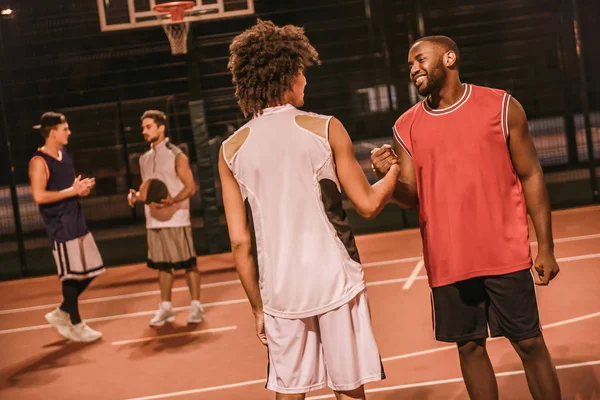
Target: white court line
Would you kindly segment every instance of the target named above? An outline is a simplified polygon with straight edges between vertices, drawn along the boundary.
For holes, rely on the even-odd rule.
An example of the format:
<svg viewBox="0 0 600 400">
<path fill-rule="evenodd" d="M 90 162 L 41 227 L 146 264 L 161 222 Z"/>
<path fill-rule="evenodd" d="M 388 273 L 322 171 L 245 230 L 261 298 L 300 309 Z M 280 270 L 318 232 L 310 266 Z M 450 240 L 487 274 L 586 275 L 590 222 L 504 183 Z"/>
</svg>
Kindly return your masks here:
<svg viewBox="0 0 600 400">
<path fill-rule="evenodd" d="M 420 387 L 433 386 L 451 383 L 459 383 L 463 382 L 463 377 L 455 378 L 440 380 L 421 382 L 392 386 L 382 387 L 365 390 L 365 393 L 371 393 L 384 392 L 394 390 L 400 390 Z M 590 366 L 600 365 L 600 360 L 591 361 L 578 363 L 566 364 L 556 366 L 557 370 L 569 369 Z M 524 374 L 525 370 L 518 370 L 514 371 L 511 371 L 496 373 L 496 377 L 502 377 L 520 375 Z M 315 400 L 335 398 L 335 394 L 324 395 L 311 397 L 307 397 L 306 400 Z"/>
<path fill-rule="evenodd" d="M 80 300 L 79 304 L 89 304 L 101 302 L 134 298 L 160 294 L 159 290 L 150 291 L 128 294 Z M 416 257 L 412 257 L 373 262 L 361 264 L 365 268 L 402 263 L 420 261 L 424 258 L 421 256 Z M 48 304 L 15 309 L 0 310 L 0 315 L 32 311 L 47 309 L 51 309 L 59 305 L 55 303 L 53 304 Z M 586 235 L 555 239 L 554 242 L 559 243 L 600 238 L 600 234 L 593 234 L 591 235 Z M 239 284 L 240 280 L 232 280 L 230 281 L 219 282 L 201 285 L 201 288 L 207 288 Z M 185 287 L 174 288 L 172 292 L 179 292 L 188 290 L 186 285 Z M 532 242 L 531 246 L 537 246 L 537 242 Z"/>
<path fill-rule="evenodd" d="M 152 315 L 157 311 L 153 310 L 154 311 L 145 311 L 133 313 L 116 315 L 85 319 L 85 322 L 95 322 L 122 319 L 143 316 Z M 48 324 L 44 325 L 40 325 L 4 330 L 0 330 L 0 335 L 5 334 L 51 328 L 51 325 Z M 203 304 L 203 308 L 236 304 L 248 302 L 248 299 L 244 298 L 245 299 L 237 299 Z M 178 312 L 176 311 L 188 310 L 191 306 L 184 306 L 182 307 L 174 307 L 173 311 Z"/>
<path fill-rule="evenodd" d="M 412 272 L 410 276 L 403 286 L 403 290 L 409 290 L 412 285 L 419 274 L 424 265 L 424 260 L 420 260 L 415 267 Z"/>
<path fill-rule="evenodd" d="M 600 234 L 590 234 L 592 235 L 587 235 L 579 236 L 554 239 L 554 243 L 560 243 L 576 241 L 582 240 L 586 240 L 600 238 Z M 531 246 L 537 246 L 538 244 L 537 242 L 533 242 L 532 241 Z"/>
<path fill-rule="evenodd" d="M 456 345 L 450 345 L 427 350 L 404 354 L 396 356 L 388 357 L 382 359 L 382 362 L 392 361 L 402 359 L 425 355 L 442 351 L 451 350 L 456 349 Z M 595 313 L 589 314 L 567 320 L 559 321 L 542 326 L 542 329 L 546 330 L 552 328 L 565 325 L 582 321 L 593 318 L 600 317 L 600 311 Z M 500 339 L 504 339 L 504 337 L 496 337 L 494 338 L 489 338 L 487 342 L 495 341 Z"/>
<path fill-rule="evenodd" d="M 257 379 L 259 380 L 248 381 L 232 384 L 204 388 L 175 392 L 161 394 L 127 399 L 128 400 L 150 400 L 161 399 L 180 396 L 234 388 L 259 384 L 264 384 L 267 379 Z M 408 384 L 368 389 L 364 392 L 372 393 L 413 388 L 417 387 L 432 386 L 450 383 L 456 383 L 463 382 L 463 377 L 442 380 L 419 382 Z M 600 365 L 600 360 L 586 362 L 558 365 L 555 369 L 559 370 L 576 368 L 588 366 Z M 503 377 L 524 374 L 524 370 L 518 370 L 494 374 L 498 377 Z M 305 400 L 313 400 L 335 398 L 335 394 L 329 394 L 320 396 L 308 397 Z"/>
<path fill-rule="evenodd" d="M 127 299 L 147 296 L 152 295 L 159 295 L 161 291 L 157 290 L 141 292 L 136 293 L 103 297 L 83 300 L 79 300 L 79 304 L 89 304 L 117 300 Z M 5 310 L 0 310 L 0 315 L 31 311 L 54 308 L 58 306 L 58 304 L 46 304 L 42 305 L 22 308 Z M 201 289 L 239 284 L 240 280 L 232 280 L 206 284 L 201 285 Z M 173 288 L 172 292 L 180 292 L 189 290 L 187 286 L 181 287 Z"/>
<path fill-rule="evenodd" d="M 116 315 L 86 319 L 86 322 L 94 322 L 129 318 L 155 314 L 155 310 L 126 314 Z M 0 335 L 5 334 L 28 331 L 50 328 L 49 324 L 41 325 L 10 329 L 6 330 L 0 330 Z M 220 306 L 243 303 L 249 301 L 246 299 L 235 299 L 218 302 L 203 304 L 204 307 L 209 307 Z M 366 282 L 366 286 L 378 286 L 387 284 L 400 283 L 405 282 L 410 278 L 397 278 L 399 279 L 394 279 L 370 282 Z M 558 262 L 562 262 L 575 261 L 585 259 L 598 258 L 600 257 L 600 253 L 586 255 L 561 258 L 557 259 Z M 173 310 L 176 311 L 188 310 L 189 306 L 175 307 Z M 413 280 L 423 280 L 427 279 L 427 275 L 420 275 Z"/>
<path fill-rule="evenodd" d="M 117 346 L 138 343 L 148 342 L 150 341 L 168 339 L 178 337 L 198 335 L 211 333 L 215 333 L 229 331 L 237 329 L 237 326 L 226 326 L 228 327 L 214 328 L 209 329 L 194 331 L 184 332 L 164 335 L 147 337 L 127 340 L 117 341 L 110 343 L 114 346 Z"/>
<path fill-rule="evenodd" d="M 252 385 L 261 383 L 262 384 L 266 383 L 266 379 L 257 379 L 259 380 L 248 381 L 232 384 L 210 387 L 177 392 L 168 393 L 162 394 L 143 397 L 131 398 L 126 400 L 149 400 L 180 396 L 183 395 L 194 394 L 213 391 L 233 388 Z"/>
</svg>

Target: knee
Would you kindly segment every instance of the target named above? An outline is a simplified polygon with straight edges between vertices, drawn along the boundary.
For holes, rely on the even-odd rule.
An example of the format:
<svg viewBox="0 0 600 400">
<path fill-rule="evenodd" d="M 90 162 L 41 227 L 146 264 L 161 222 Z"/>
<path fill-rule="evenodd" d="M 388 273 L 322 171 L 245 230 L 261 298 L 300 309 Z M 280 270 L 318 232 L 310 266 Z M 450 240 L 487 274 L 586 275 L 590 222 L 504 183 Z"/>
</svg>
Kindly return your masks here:
<svg viewBox="0 0 600 400">
<path fill-rule="evenodd" d="M 458 350 L 459 356 L 463 358 L 481 356 L 486 354 L 485 340 L 479 341 L 473 341 L 461 342 L 457 343 Z"/>
<path fill-rule="evenodd" d="M 545 348 L 545 343 L 542 336 L 540 334 L 539 336 L 519 341 L 513 342 L 513 346 L 514 346 L 517 352 L 522 359 L 533 357 Z"/>
</svg>

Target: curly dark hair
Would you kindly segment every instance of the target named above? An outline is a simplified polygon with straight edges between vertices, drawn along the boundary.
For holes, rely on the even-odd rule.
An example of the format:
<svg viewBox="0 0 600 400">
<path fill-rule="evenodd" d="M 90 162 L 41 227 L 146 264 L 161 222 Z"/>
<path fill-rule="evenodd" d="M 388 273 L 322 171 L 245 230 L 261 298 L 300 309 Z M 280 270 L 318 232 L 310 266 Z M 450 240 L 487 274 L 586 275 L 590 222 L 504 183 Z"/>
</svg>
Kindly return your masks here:
<svg viewBox="0 0 600 400">
<path fill-rule="evenodd" d="M 230 46 L 230 58 L 228 67 L 233 76 L 232 80 L 236 87 L 236 97 L 245 117 L 260 115 L 263 109 L 275 105 L 281 104 L 285 92 L 291 89 L 294 77 L 303 69 L 314 64 L 320 64 L 319 55 L 306 36 L 303 28 L 291 25 L 280 27 L 269 21 L 264 21 L 259 19 L 255 25 L 235 37 Z"/>
</svg>

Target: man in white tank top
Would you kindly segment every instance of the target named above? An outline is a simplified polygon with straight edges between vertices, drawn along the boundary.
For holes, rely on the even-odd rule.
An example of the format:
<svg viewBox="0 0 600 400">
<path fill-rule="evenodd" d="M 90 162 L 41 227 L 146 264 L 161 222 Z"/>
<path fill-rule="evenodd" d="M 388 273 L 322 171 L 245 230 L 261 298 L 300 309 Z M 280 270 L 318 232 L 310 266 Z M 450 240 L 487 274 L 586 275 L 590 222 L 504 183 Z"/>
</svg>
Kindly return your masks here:
<svg viewBox="0 0 600 400">
<path fill-rule="evenodd" d="M 188 321 L 189 325 L 203 322 L 203 310 L 199 300 L 200 292 L 200 275 L 196 265 L 196 254 L 192 237 L 189 199 L 195 192 L 195 184 L 187 157 L 180 148 L 172 144 L 165 135 L 167 119 L 163 112 L 155 110 L 148 110 L 141 117 L 144 140 L 151 144 L 151 148 L 141 156 L 139 161 L 142 183 L 138 191 L 131 189 L 128 198 L 129 204 L 133 207 L 136 202 L 146 202 L 145 189 L 150 179 L 157 179 L 164 182 L 170 195 L 159 204 L 152 203 L 145 205 L 148 251 L 147 266 L 158 271 L 158 277 L 162 300 L 156 313 L 150 322 L 150 326 L 159 327 L 168 322 L 173 322 L 175 318 L 171 303 L 171 296 L 174 270 L 184 269 L 192 301 Z"/>
<path fill-rule="evenodd" d="M 301 111 L 306 81 L 303 72 L 306 67 L 319 62 L 318 55 L 300 28 L 293 26 L 278 27 L 267 21 L 260 22 L 235 38 L 230 47 L 231 57 L 229 62 L 241 110 L 253 118 L 224 142 L 218 159 L 225 209 L 235 265 L 255 316 L 257 335 L 263 344 L 268 345 L 269 367 L 266 387 L 278 393 L 277 399 L 303 399 L 306 392 L 328 386 L 334 390 L 338 399 L 364 399 L 364 383 L 384 379 L 384 374 L 372 329 L 362 267 L 352 232 L 342 205 L 342 187 L 361 215 L 369 219 L 378 214 L 391 197 L 400 169 L 395 164 L 380 182 L 371 187 L 355 158 L 351 139 L 341 123 L 333 117 Z"/>
</svg>

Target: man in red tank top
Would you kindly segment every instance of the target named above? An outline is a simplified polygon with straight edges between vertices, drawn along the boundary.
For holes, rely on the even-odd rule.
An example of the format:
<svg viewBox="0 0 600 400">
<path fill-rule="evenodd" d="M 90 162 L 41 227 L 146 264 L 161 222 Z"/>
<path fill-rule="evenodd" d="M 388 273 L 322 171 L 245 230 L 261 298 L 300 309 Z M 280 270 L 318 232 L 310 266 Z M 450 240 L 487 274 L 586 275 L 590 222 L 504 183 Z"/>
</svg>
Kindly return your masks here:
<svg viewBox="0 0 600 400">
<path fill-rule="evenodd" d="M 393 126 L 395 151 L 389 145 L 374 150 L 371 158 L 376 171 L 381 177 L 398 156 L 402 170 L 394 196 L 401 206 L 411 208 L 418 204 L 425 264 L 432 293 L 432 308 L 436 340 L 457 343 L 461 368 L 468 393 L 472 399 L 498 399 L 498 390 L 493 369 L 486 350 L 488 327 L 492 337 L 505 336 L 510 340 L 522 360 L 531 392 L 535 399 L 561 399 L 556 371 L 542 336 L 536 300 L 528 231 L 527 211 L 532 218 L 538 242 L 538 252 L 534 267 L 539 285 L 547 285 L 559 270 L 553 251 L 550 208 L 542 172 L 528 128 L 526 116 L 519 102 L 503 91 L 461 83 L 459 76 L 460 53 L 454 41 L 444 35 L 421 38 L 411 48 L 408 58 L 411 79 L 420 95 L 427 97 L 402 115 Z"/>
</svg>

